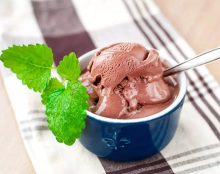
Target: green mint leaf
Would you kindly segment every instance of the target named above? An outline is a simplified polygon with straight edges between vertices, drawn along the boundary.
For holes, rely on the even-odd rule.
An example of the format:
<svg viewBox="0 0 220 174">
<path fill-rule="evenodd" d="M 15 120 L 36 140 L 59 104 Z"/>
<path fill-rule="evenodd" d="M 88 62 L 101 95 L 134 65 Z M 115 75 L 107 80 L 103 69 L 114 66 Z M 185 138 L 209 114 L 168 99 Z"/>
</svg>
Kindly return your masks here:
<svg viewBox="0 0 220 174">
<path fill-rule="evenodd" d="M 50 79 L 49 83 L 43 92 L 41 96 L 42 98 L 42 102 L 45 106 L 47 104 L 48 96 L 52 94 L 53 92 L 53 95 L 59 94 L 59 92 L 64 90 L 65 88 L 63 84 L 56 78 L 51 78 L 51 81 Z"/>
<path fill-rule="evenodd" d="M 80 70 L 79 62 L 77 58 L 76 57 L 75 52 L 74 54 L 73 52 L 68 55 L 70 56 L 64 56 L 63 61 L 60 61 L 57 71 L 60 76 L 65 78 L 69 80 L 77 80 L 79 77 L 81 71 Z"/>
<path fill-rule="evenodd" d="M 41 92 L 47 85 L 49 82 L 51 74 L 51 67 L 53 63 L 53 55 L 51 49 L 49 48 L 44 44 L 40 45 L 41 44 L 35 44 L 37 45 L 19 46 L 14 45 L 5 50 L 3 50 L 0 59 L 4 64 L 5 67 L 10 68 L 13 73 L 17 74 L 17 78 L 21 80 L 23 85 L 27 85 L 29 87 L 28 88 L 32 89 L 36 92 L 37 91 Z"/>
<path fill-rule="evenodd" d="M 67 145 L 72 145 L 75 141 L 75 140 L 81 136 L 81 130 L 85 128 L 85 123 L 84 119 L 86 118 L 87 114 L 86 115 L 86 110 L 89 106 L 87 101 L 89 98 L 88 94 L 86 94 L 86 88 L 82 85 L 80 84 L 83 82 L 77 81 L 69 81 L 66 89 L 61 89 L 55 92 L 54 90 L 47 98 L 46 111 L 47 119 L 49 127 L 49 128 L 53 133 L 55 135 L 58 142 L 63 142 Z"/>
</svg>

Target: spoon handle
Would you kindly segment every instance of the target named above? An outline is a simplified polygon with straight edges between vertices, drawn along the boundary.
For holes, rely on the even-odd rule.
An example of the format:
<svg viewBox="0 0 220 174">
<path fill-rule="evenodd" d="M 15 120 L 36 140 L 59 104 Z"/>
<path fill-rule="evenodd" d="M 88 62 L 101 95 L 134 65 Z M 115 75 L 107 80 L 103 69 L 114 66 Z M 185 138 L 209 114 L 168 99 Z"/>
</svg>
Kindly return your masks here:
<svg viewBox="0 0 220 174">
<path fill-rule="evenodd" d="M 217 60 L 220 59 L 220 47 L 216 47 L 218 48 L 215 48 L 200 54 L 193 58 L 189 59 L 188 59 L 185 61 L 172 67 L 165 70 L 163 75 L 164 77 L 169 76 L 174 74 L 179 73 L 183 71 L 197 67 L 201 65 L 203 65 Z"/>
</svg>

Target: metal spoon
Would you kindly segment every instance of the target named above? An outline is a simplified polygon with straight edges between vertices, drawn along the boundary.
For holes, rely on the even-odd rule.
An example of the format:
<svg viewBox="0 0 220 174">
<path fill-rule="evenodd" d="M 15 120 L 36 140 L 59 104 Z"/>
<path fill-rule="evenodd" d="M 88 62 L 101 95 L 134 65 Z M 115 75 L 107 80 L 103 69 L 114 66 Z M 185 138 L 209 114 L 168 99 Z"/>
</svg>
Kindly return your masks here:
<svg viewBox="0 0 220 174">
<path fill-rule="evenodd" d="M 188 59 L 185 61 L 172 67 L 165 70 L 164 71 L 163 75 L 164 77 L 169 76 L 174 74 L 179 73 L 186 70 L 195 68 L 201 65 L 203 65 L 217 60 L 220 59 L 220 47 L 216 47 L 218 48 L 215 48 L 200 54 L 193 58 L 189 59 Z"/>
</svg>

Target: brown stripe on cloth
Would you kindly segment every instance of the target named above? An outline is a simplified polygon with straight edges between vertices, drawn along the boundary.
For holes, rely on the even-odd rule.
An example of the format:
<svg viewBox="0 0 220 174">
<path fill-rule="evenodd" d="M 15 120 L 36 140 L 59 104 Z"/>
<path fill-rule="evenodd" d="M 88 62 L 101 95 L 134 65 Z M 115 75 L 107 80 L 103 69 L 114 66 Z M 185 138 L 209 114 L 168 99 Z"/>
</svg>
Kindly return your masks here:
<svg viewBox="0 0 220 174">
<path fill-rule="evenodd" d="M 210 104 L 205 98 L 204 96 L 199 90 L 196 86 L 194 82 L 190 79 L 190 76 L 186 73 L 187 78 L 192 86 L 193 86 L 194 89 L 197 93 L 199 97 L 209 109 L 213 114 L 220 123 L 220 116 Z"/>
<path fill-rule="evenodd" d="M 106 159 L 100 158 L 100 160 L 107 174 L 121 174 L 125 173 L 130 174 L 134 174 L 144 172 L 150 174 L 152 174 L 164 171 L 164 170 L 168 170 L 170 174 L 174 172 L 172 170 L 160 153 L 159 153 L 155 155 L 154 156 L 143 160 L 131 162 L 119 162 L 111 161 Z"/>
<path fill-rule="evenodd" d="M 129 8 L 125 1 L 126 0 L 123 0 L 126 7 L 129 13 L 132 17 L 135 24 L 144 36 L 147 40 L 151 46 L 151 47 L 156 49 L 156 45 L 154 44 L 150 38 L 144 31 L 141 26 L 138 22 L 132 15 L 131 9 Z"/>
<path fill-rule="evenodd" d="M 159 154 L 156 155 L 147 159 L 134 162 L 117 162 L 104 159 L 100 158 L 100 160 L 103 166 L 108 174 L 111 174 L 130 173 L 128 174 L 144 172 L 146 173 L 146 168 L 147 166 L 155 170 L 151 170 L 151 172 L 157 173 L 156 170 L 160 170 L 159 169 L 163 171 L 162 173 L 169 173 L 170 171 L 171 170 L 166 171 L 166 166 L 162 166 L 164 165 L 164 161 L 163 157 Z M 180 153 L 166 158 L 167 161 L 170 161 L 197 153 L 203 153 L 204 151 L 208 151 L 213 149 L 220 148 L 220 144 L 218 142 L 217 144 L 213 144 L 206 146 L 194 149 Z M 187 162 L 192 161 L 204 160 L 204 158 L 204 156 L 200 156 L 195 159 L 194 158 L 189 160 L 178 162 L 180 163 L 175 163 L 173 167 L 177 167 L 181 165 L 181 166 L 186 164 Z M 220 152 L 217 153 L 213 155 L 207 155 L 205 158 L 214 158 L 219 155 Z M 159 164 L 163 163 L 162 164 L 162 165 Z"/>
<path fill-rule="evenodd" d="M 188 97 L 191 102 L 196 109 L 207 123 L 209 126 L 213 131 L 217 138 L 220 140 L 220 134 L 215 126 L 208 117 L 203 111 L 196 103 L 191 96 L 189 92 L 187 92 Z M 193 87 L 195 91 L 196 91 L 198 95 L 201 99 L 206 105 L 208 108 L 218 120 L 220 123 L 220 117 L 219 115 L 207 101 L 204 97 L 200 92 L 191 79 L 187 73 L 186 74 L 186 75 L 190 83 Z M 156 38 L 160 38 L 160 37 L 157 32 L 156 32 L 145 18 L 144 18 L 142 13 L 135 0 L 133 0 L 134 5 L 136 8 L 138 12 L 141 17 L 141 18 L 152 32 L 153 32 L 156 37 Z M 167 48 L 165 43 L 162 39 L 158 39 L 158 40 L 163 47 L 164 45 L 164 47 L 172 58 L 176 61 L 178 62 L 178 61 L 175 57 L 173 53 Z M 172 41 L 176 47 L 177 47 L 180 49 L 175 43 L 173 39 Z M 161 27 L 162 27 L 162 25 L 158 26 Z M 163 27 L 163 31 L 165 30 Z M 129 14 L 133 15 L 132 13 Z M 166 32 L 167 34 L 169 33 L 167 32 Z M 171 38 L 171 37 L 172 36 L 168 37 Z M 127 4 L 126 6 L 128 7 Z M 124 2 L 126 2 L 125 0 Z M 133 17 L 134 19 L 134 16 Z"/>
<path fill-rule="evenodd" d="M 218 90 L 219 88 L 219 86 L 214 86 L 216 87 L 212 87 L 212 91 Z M 192 97 L 195 99 L 193 100 L 199 99 L 201 97 L 197 96 Z M 203 96 L 204 95 L 210 94 L 207 92 L 203 92 Z M 194 91 L 189 91 L 188 89 L 188 92 L 192 93 Z M 186 100 L 185 98 L 185 103 L 187 101 L 188 102 L 187 98 Z"/>
<path fill-rule="evenodd" d="M 155 22 L 162 30 L 168 38 L 174 45 L 185 59 L 187 59 L 188 58 L 181 48 L 178 46 L 170 35 L 166 30 L 160 23 L 154 15 L 152 15 L 147 4 L 143 1 L 145 0 L 141 0 L 142 3 L 148 13 Z M 199 73 L 198 70 L 194 69 L 194 71 L 198 77 L 199 79 L 200 80 L 201 80 L 203 85 L 207 88 L 207 90 L 211 95 L 213 98 L 218 104 L 219 105 L 220 105 L 220 101 L 212 91 L 208 85 L 204 80 L 204 76 L 203 78 Z"/>
<path fill-rule="evenodd" d="M 203 147 L 201 147 L 187 151 L 171 156 L 166 158 L 167 161 L 175 160 L 176 159 L 187 156 L 193 154 L 198 153 L 209 150 L 213 149 L 220 148 L 220 144 L 218 142 L 217 144 L 213 144 Z"/>
<path fill-rule="evenodd" d="M 172 167 L 173 168 L 182 166 L 198 162 L 207 160 L 218 157 L 220 156 L 220 152 L 215 153 L 217 152 L 206 155 L 201 156 L 190 159 L 175 163 L 171 165 Z"/>
<path fill-rule="evenodd" d="M 48 126 L 40 125 L 41 126 L 29 127 L 28 127 L 21 129 L 21 132 L 25 132 L 38 131 L 48 131 L 49 130 Z"/>
<path fill-rule="evenodd" d="M 95 48 L 95 46 L 86 30 L 84 28 L 78 16 L 71 0 L 55 0 L 51 1 L 32 1 L 34 12 L 35 15 L 40 28 L 47 45 L 52 48 L 54 56 L 55 64 L 58 65 L 58 63 L 63 57 L 71 52 L 75 52 L 78 57 L 87 52 Z"/>
<path fill-rule="evenodd" d="M 178 174 L 184 174 L 195 173 L 193 172 L 204 170 L 210 168 L 215 167 L 220 165 L 220 161 L 218 161 L 216 162 L 207 164 L 192 168 L 175 173 Z"/>
<path fill-rule="evenodd" d="M 32 122 L 47 122 L 47 118 L 46 117 L 42 117 L 40 118 L 34 118 L 20 121 L 19 124 L 24 124 Z"/>
<path fill-rule="evenodd" d="M 191 96 L 189 92 L 187 92 L 187 93 L 189 100 L 193 105 L 197 111 L 203 118 L 209 126 L 215 135 L 218 139 L 219 141 L 220 139 L 220 134 L 216 127 L 215 126 L 209 118 L 202 110 L 197 104 L 195 101 L 196 100 L 192 97 Z"/>
</svg>

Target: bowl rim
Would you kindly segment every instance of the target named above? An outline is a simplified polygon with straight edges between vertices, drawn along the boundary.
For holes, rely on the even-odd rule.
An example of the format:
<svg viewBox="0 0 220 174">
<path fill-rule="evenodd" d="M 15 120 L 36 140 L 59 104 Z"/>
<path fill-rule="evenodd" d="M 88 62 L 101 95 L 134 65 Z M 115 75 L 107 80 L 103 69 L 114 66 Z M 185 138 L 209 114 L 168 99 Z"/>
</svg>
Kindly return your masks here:
<svg viewBox="0 0 220 174">
<path fill-rule="evenodd" d="M 186 77 L 184 72 L 181 72 L 179 75 L 179 83 L 181 83 L 179 93 L 177 97 L 171 105 L 165 109 L 155 114 L 143 118 L 131 119 L 117 119 L 104 117 L 93 113 L 87 110 L 87 116 L 92 117 L 92 118 L 103 122 L 114 123 L 132 123 L 145 122 L 154 120 L 158 118 L 165 117 L 163 116 L 169 115 L 169 113 L 175 110 L 176 110 L 183 101 L 185 97 L 187 88 L 187 82 Z M 78 58 L 79 60 L 79 64 L 85 59 L 87 59 L 90 55 L 91 57 L 101 48 L 97 48 L 97 49 L 92 50 L 84 54 Z M 159 51 L 157 50 L 161 58 L 166 60 L 173 65 L 177 64 L 177 62 L 169 57 L 170 56 L 165 56 Z M 144 47 L 147 49 L 152 49 L 154 48 Z"/>
</svg>

